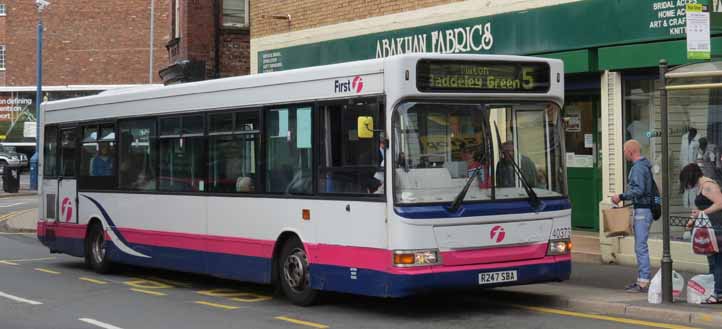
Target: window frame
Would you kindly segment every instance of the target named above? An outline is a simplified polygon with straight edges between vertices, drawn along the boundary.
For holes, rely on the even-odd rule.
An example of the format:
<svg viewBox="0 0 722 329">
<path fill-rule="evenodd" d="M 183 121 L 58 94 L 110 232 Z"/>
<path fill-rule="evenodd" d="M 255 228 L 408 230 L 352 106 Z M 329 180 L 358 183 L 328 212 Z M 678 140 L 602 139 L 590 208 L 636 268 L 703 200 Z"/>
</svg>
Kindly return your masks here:
<svg viewBox="0 0 722 329">
<path fill-rule="evenodd" d="M 115 121 L 96 121 L 98 122 L 84 123 L 79 125 L 81 136 L 79 140 L 78 171 L 78 190 L 96 190 L 100 191 L 115 190 L 119 188 L 118 172 L 119 157 L 118 159 L 119 150 L 118 127 Z M 107 140 L 105 142 L 115 142 L 112 155 L 113 161 L 112 176 L 100 176 L 83 175 L 80 170 L 82 167 L 80 163 L 83 159 L 83 150 L 84 138 L 83 133 L 86 128 L 96 128 L 96 135 L 95 144 L 102 142 L 102 129 L 108 126 L 112 126 L 114 135 L 113 141 Z M 106 178 L 111 177 L 111 179 Z"/>
<path fill-rule="evenodd" d="M 220 8 L 220 15 L 221 19 L 220 26 L 222 29 L 231 30 L 248 30 L 250 27 L 250 21 L 249 8 L 250 10 L 249 0 L 242 0 L 244 5 L 244 23 L 241 25 L 234 25 L 230 23 L 227 24 L 225 21 L 226 16 L 225 11 L 225 4 L 227 0 L 222 0 Z"/>
<path fill-rule="evenodd" d="M 156 146 L 156 191 L 174 194 L 205 194 L 208 190 L 207 185 L 209 181 L 209 170 L 208 162 L 209 158 L 208 137 L 208 116 L 212 111 L 207 112 L 157 116 L 155 117 L 156 127 L 156 137 L 157 141 Z M 200 139 L 203 146 L 205 148 L 201 157 L 201 165 L 206 167 L 200 170 L 204 173 L 203 181 L 204 187 L 202 191 L 172 191 L 161 188 L 161 162 L 161 144 L 163 140 L 179 140 L 185 138 Z M 184 119 L 190 117 L 200 117 L 202 121 L 202 127 L 199 132 L 184 133 Z M 175 119 L 179 119 L 179 130 L 178 134 L 164 134 L 161 130 L 161 121 L 165 119 Z"/>
<path fill-rule="evenodd" d="M 117 157 L 117 169 L 116 173 L 117 181 L 116 187 L 118 191 L 124 191 L 134 193 L 154 193 L 158 192 L 159 183 L 158 179 L 160 167 L 158 158 L 159 154 L 159 137 L 158 139 L 159 131 L 159 123 L 158 116 L 147 116 L 145 117 L 131 117 L 118 119 L 114 122 L 116 129 L 116 138 L 118 142 Z M 155 170 L 155 187 L 151 190 L 132 189 L 121 187 L 120 173 L 121 155 L 121 150 L 124 146 L 121 131 L 121 125 L 126 122 L 139 121 L 144 121 L 147 120 L 153 120 L 153 129 L 155 133 L 149 136 L 149 146 L 151 153 L 151 159 L 153 159 L 153 155 L 155 155 L 155 162 L 152 169 Z"/>
<path fill-rule="evenodd" d="M 345 105 L 354 102 L 363 101 L 377 104 L 374 115 L 379 121 L 374 123 L 374 130 L 379 129 L 378 123 L 382 123 L 381 130 L 385 131 L 385 99 L 381 96 L 360 96 L 358 97 L 329 100 L 317 103 L 317 109 L 315 117 L 315 133 L 314 144 L 318 149 L 315 153 L 314 173 L 315 177 L 314 182 L 316 194 L 320 196 L 341 197 L 351 200 L 366 198 L 375 200 L 383 197 L 384 201 L 387 192 L 386 182 L 383 182 L 384 186 L 384 193 L 354 193 L 332 192 L 321 191 L 319 181 L 321 177 L 322 169 L 333 169 L 333 171 L 343 172 L 364 169 L 369 169 L 374 166 L 357 166 L 347 165 L 347 157 L 346 153 L 348 146 L 348 142 L 346 138 L 342 138 L 341 151 L 341 165 L 337 167 L 326 167 L 323 163 L 325 162 L 323 158 L 326 150 L 321 150 L 321 146 L 326 147 L 322 142 L 322 138 L 329 132 L 325 130 L 323 122 L 323 111 L 326 106 L 339 105 Z M 386 145 L 385 153 L 389 153 L 389 145 L 387 136 L 381 136 L 380 133 L 375 133 L 373 139 L 376 146 L 382 137 Z M 345 121 L 347 111 L 341 110 L 340 117 L 341 124 L 343 125 Z M 383 172 L 384 178 L 386 178 L 386 163 L 384 163 Z M 342 126 L 342 131 L 345 131 Z"/>
<path fill-rule="evenodd" d="M 207 172 L 207 182 L 210 187 L 212 173 L 210 163 L 211 155 L 210 151 L 211 139 L 215 137 L 226 136 L 237 136 L 247 134 L 237 128 L 237 118 L 239 113 L 255 113 L 258 120 L 257 134 L 258 142 L 258 148 L 255 166 L 256 166 L 256 181 L 254 182 L 255 188 L 253 192 L 211 192 L 209 187 L 205 192 L 210 195 L 229 196 L 248 196 L 267 195 L 265 191 L 265 175 L 266 165 L 265 156 L 264 121 L 265 107 L 247 107 L 245 108 L 239 108 L 216 111 L 208 111 L 206 114 L 206 152 Z M 210 116 L 215 115 L 223 115 L 225 114 L 231 114 L 231 129 L 228 131 L 210 131 Z"/>
<path fill-rule="evenodd" d="M 3 45 L 0 45 L 0 71 L 4 71 L 6 70 L 7 58 L 7 47 L 5 44 L 1 44 Z"/>
<path fill-rule="evenodd" d="M 58 139 L 59 141 L 59 134 L 60 128 L 56 125 L 45 125 L 43 133 L 43 158 L 42 167 L 43 179 L 57 179 L 59 176 L 59 160 L 60 156 Z M 55 139 L 54 141 L 55 147 L 54 171 L 54 175 L 46 175 L 46 169 L 47 157 L 46 148 L 48 132 L 48 129 L 54 129 L 55 131 L 54 135 Z"/>
</svg>

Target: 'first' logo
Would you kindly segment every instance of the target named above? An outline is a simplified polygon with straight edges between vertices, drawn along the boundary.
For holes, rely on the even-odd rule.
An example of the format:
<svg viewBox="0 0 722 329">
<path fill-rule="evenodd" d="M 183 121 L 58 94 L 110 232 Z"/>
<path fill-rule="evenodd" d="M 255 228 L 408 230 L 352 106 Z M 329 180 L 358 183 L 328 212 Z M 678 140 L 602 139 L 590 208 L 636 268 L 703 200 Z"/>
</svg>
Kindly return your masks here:
<svg viewBox="0 0 722 329">
<path fill-rule="evenodd" d="M 334 93 L 344 93 L 349 92 L 362 93 L 364 86 L 363 78 L 360 76 L 356 76 L 352 79 L 345 80 L 335 80 Z"/>
<path fill-rule="evenodd" d="M 496 241 L 496 243 L 500 243 L 504 240 L 505 236 L 505 231 L 503 227 L 498 225 L 492 228 L 490 232 L 490 237 L 491 239 Z"/>
</svg>

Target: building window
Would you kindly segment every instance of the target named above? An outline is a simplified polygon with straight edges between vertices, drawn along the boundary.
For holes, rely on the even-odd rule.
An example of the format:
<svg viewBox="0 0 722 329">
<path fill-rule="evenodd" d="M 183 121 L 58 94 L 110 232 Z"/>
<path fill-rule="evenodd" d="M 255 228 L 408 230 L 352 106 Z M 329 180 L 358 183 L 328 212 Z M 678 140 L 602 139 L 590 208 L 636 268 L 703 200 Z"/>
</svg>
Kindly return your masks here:
<svg viewBox="0 0 722 329">
<path fill-rule="evenodd" d="M 6 5 L 4 4 L 0 4 L 0 16 L 6 16 Z"/>
<path fill-rule="evenodd" d="M 0 70 L 5 70 L 6 68 L 6 46 L 4 45 L 0 45 Z"/>
<path fill-rule="evenodd" d="M 177 39 L 181 37 L 180 30 L 180 0 L 173 0 L 172 3 L 172 11 L 171 24 L 173 39 Z"/>
<path fill-rule="evenodd" d="M 248 0 L 223 0 L 223 27 L 239 28 L 248 27 Z"/>
</svg>

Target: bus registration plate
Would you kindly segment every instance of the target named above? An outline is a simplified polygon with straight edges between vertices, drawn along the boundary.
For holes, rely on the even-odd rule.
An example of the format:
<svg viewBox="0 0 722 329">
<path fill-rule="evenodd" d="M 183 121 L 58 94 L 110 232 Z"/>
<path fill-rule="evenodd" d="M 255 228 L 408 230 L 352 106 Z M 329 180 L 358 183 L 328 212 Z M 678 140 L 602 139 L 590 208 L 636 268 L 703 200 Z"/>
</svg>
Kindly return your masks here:
<svg viewBox="0 0 722 329">
<path fill-rule="evenodd" d="M 505 271 L 495 272 L 479 273 L 479 285 L 517 281 L 517 271 L 515 270 L 513 271 Z"/>
</svg>

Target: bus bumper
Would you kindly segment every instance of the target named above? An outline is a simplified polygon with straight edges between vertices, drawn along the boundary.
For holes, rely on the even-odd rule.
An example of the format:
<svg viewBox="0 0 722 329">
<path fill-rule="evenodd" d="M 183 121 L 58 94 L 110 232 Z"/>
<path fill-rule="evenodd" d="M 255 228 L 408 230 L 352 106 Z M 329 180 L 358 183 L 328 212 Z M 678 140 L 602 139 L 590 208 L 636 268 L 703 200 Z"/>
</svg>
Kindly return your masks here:
<svg viewBox="0 0 722 329">
<path fill-rule="evenodd" d="M 360 269 L 340 268 L 335 266 L 315 265 L 311 266 L 312 286 L 317 289 L 351 293 L 380 297 L 401 297 L 438 291 L 461 290 L 467 291 L 486 288 L 519 285 L 548 282 L 556 282 L 568 280 L 571 274 L 571 255 L 563 256 L 549 256 L 536 260 L 491 264 L 460 266 L 439 266 L 424 268 L 393 269 L 388 272 Z M 501 271 L 516 271 L 516 280 L 512 282 L 507 282 L 479 285 L 479 273 Z"/>
</svg>

